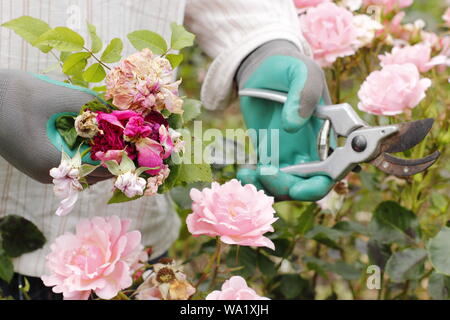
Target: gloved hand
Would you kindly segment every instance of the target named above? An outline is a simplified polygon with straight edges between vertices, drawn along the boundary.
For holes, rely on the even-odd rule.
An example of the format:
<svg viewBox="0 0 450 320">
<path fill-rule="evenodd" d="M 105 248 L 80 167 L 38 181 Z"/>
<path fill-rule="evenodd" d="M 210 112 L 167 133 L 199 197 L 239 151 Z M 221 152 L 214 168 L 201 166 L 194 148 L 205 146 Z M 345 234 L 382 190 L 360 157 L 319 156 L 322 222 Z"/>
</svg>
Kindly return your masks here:
<svg viewBox="0 0 450 320">
<path fill-rule="evenodd" d="M 49 139 L 50 136 L 53 141 L 62 141 L 55 129 L 49 128 L 49 137 L 47 131 L 48 120 L 54 115 L 59 113 L 70 112 L 77 114 L 84 104 L 94 99 L 93 92 L 81 87 L 74 86 L 45 77 L 35 75 L 22 71 L 0 69 L 0 155 L 18 169 L 32 178 L 42 183 L 51 183 L 52 179 L 49 173 L 50 169 L 58 166 L 61 160 L 61 147 L 57 148 Z M 105 168 L 99 167 L 86 178 L 89 184 L 112 177 Z M 72 157 L 77 150 L 68 150 L 66 145 L 65 150 Z M 87 160 L 89 155 L 82 159 Z"/>
<path fill-rule="evenodd" d="M 249 97 L 240 97 L 240 107 L 248 129 L 268 129 L 269 138 L 272 130 L 279 130 L 279 167 L 273 167 L 273 164 L 264 164 L 259 163 L 256 170 L 245 168 L 238 171 L 238 179 L 245 184 L 254 184 L 258 189 L 262 189 L 280 200 L 292 199 L 300 201 L 316 201 L 324 197 L 330 190 L 334 183 L 329 177 L 320 175 L 304 178 L 281 172 L 278 168 L 306 162 L 319 160 L 316 144 L 317 136 L 323 121 L 312 116 L 317 105 L 330 104 L 330 99 L 325 79 L 321 69 L 314 61 L 302 54 L 294 44 L 283 40 L 274 40 L 260 47 L 250 54 L 240 66 L 236 78 L 239 88 L 256 88 L 280 91 L 288 93 L 287 102 L 283 105 L 277 102 Z M 256 148 L 266 142 L 268 146 L 269 157 L 276 156 L 270 154 L 270 138 L 257 139 Z M 258 161 L 262 160 L 258 154 Z"/>
</svg>

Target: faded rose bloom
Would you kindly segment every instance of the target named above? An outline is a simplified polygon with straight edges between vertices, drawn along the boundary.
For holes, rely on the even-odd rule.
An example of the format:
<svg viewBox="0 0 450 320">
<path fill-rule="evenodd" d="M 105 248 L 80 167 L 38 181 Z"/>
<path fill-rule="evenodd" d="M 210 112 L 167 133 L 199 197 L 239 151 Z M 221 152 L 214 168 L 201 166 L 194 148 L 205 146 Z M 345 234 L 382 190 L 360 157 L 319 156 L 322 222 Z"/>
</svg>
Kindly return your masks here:
<svg viewBox="0 0 450 320">
<path fill-rule="evenodd" d="M 163 167 L 159 172 L 157 175 L 148 178 L 147 181 L 147 186 L 144 193 L 145 196 L 152 196 L 156 194 L 160 185 L 162 185 L 169 175 L 170 174 L 170 170 L 168 165 L 163 165 Z"/>
<path fill-rule="evenodd" d="M 93 138 L 99 131 L 98 124 L 96 118 L 97 114 L 88 110 L 77 116 L 75 120 L 75 128 L 78 135 L 79 136 L 85 138 Z"/>
<path fill-rule="evenodd" d="M 172 261 L 163 261 L 163 263 L 154 264 L 152 271 L 144 275 L 144 282 L 140 285 L 136 291 L 136 298 L 139 300 L 187 300 L 196 292 L 195 288 L 185 279 L 187 279 L 186 275 L 182 272 L 181 268 Z"/>
<path fill-rule="evenodd" d="M 58 167 L 50 169 L 50 174 L 53 178 L 54 190 L 55 195 L 59 198 L 63 198 L 56 212 L 56 215 L 61 216 L 65 216 L 71 211 L 72 211 L 78 198 L 79 192 L 83 190 L 83 187 L 80 182 L 81 176 L 80 177 L 81 159 L 79 154 L 72 159 L 68 157 L 64 152 L 63 154 L 62 161 Z"/>
<path fill-rule="evenodd" d="M 425 44 L 417 44 L 413 46 L 398 47 L 394 47 L 391 53 L 387 53 L 379 56 L 380 61 L 382 66 L 393 64 L 401 64 L 410 63 L 414 64 L 418 68 L 420 72 L 426 72 L 432 69 L 434 66 L 445 63 L 446 58 L 442 56 L 431 58 L 432 51 L 431 47 Z"/>
<path fill-rule="evenodd" d="M 356 30 L 356 39 L 354 43 L 356 49 L 370 45 L 374 39 L 378 30 L 382 30 L 383 26 L 378 22 L 367 15 L 361 14 L 359 15 L 355 15 L 353 19 L 354 26 Z"/>
<path fill-rule="evenodd" d="M 443 19 L 445 22 L 448 28 L 449 27 L 450 29 L 450 8 L 448 8 L 445 12 L 445 13 L 442 18 L 443 18 Z"/>
<path fill-rule="evenodd" d="M 222 286 L 221 291 L 216 290 L 207 295 L 206 300 L 270 300 L 269 298 L 260 296 L 251 288 L 246 283 L 245 279 L 239 276 L 234 276 L 227 280 L 226 280 Z"/>
<path fill-rule="evenodd" d="M 126 173 L 119 175 L 116 180 L 114 186 L 125 194 L 128 198 L 132 198 L 139 195 L 143 195 L 146 184 L 145 178 L 138 177 L 135 173 L 131 172 L 126 172 Z"/>
<path fill-rule="evenodd" d="M 325 67 L 330 66 L 335 62 L 337 58 L 351 55 L 355 53 L 354 46 L 357 38 L 357 31 L 354 25 L 353 14 L 345 8 L 339 7 L 333 3 L 323 3 L 316 7 L 309 9 L 304 15 L 300 16 L 300 23 L 302 32 L 313 50 L 314 57 L 321 66 Z"/>
<path fill-rule="evenodd" d="M 331 2 L 331 0 L 294 0 L 294 3 L 297 8 L 305 8 L 314 7 L 322 3 L 329 2 Z"/>
<path fill-rule="evenodd" d="M 105 97 L 108 99 L 113 99 L 113 104 L 121 110 L 131 109 L 142 113 L 146 113 L 152 110 L 160 111 L 166 108 L 170 112 L 179 114 L 183 113 L 182 107 L 183 101 L 178 95 L 178 87 L 181 81 L 172 82 L 173 71 L 169 61 L 166 58 L 153 55 L 150 49 L 144 49 L 130 56 L 109 72 L 106 78 L 106 85 L 107 89 Z"/>
<path fill-rule="evenodd" d="M 178 153 L 184 150 L 185 143 L 186 142 L 181 139 L 182 135 L 177 131 L 171 128 L 169 128 L 169 133 L 170 137 L 173 142 L 174 146 L 173 147 L 173 151 Z"/>
<path fill-rule="evenodd" d="M 51 251 L 46 258 L 46 265 L 52 274 L 40 277 L 46 286 L 52 287 L 53 292 L 64 294 L 64 299 L 73 300 L 84 300 L 88 299 L 92 291 L 99 297 L 103 299 L 111 299 L 117 295 L 119 291 L 132 285 L 132 273 L 142 266 L 141 261 L 146 261 L 148 257 L 141 244 L 141 235 L 139 231 L 128 231 L 131 221 L 126 219 L 121 219 L 117 216 L 107 217 L 97 217 L 80 221 L 76 227 L 76 233 L 66 233 L 58 237 L 51 246 Z"/>
<path fill-rule="evenodd" d="M 364 5 L 368 6 L 370 5 L 374 5 L 383 7 L 385 13 L 388 13 L 394 10 L 396 10 L 408 7 L 412 5 L 413 1 L 414 0 L 364 0 Z"/>
<path fill-rule="evenodd" d="M 343 206 L 346 195 L 348 192 L 348 184 L 346 180 L 343 180 L 338 183 L 324 198 L 316 202 L 319 207 L 324 211 L 328 211 L 333 214 L 337 214 Z"/>
<path fill-rule="evenodd" d="M 275 211 L 273 208 L 274 198 L 265 195 L 263 191 L 258 191 L 254 185 L 248 184 L 243 187 L 238 180 L 234 179 L 222 185 L 213 182 L 210 188 L 205 188 L 201 191 L 194 188 L 190 192 L 190 196 L 193 201 L 192 206 L 193 213 L 188 216 L 186 221 L 189 232 L 195 236 L 206 235 L 213 237 L 219 236 L 222 242 L 229 244 L 234 244 L 246 246 L 264 246 L 272 249 L 276 248 L 269 238 L 262 236 L 267 232 L 274 232 L 272 225 L 277 219 L 273 216 Z"/>
<path fill-rule="evenodd" d="M 395 115 L 400 114 L 409 109 L 415 108 L 425 96 L 425 92 L 431 85 L 431 80 L 426 78 L 421 79 L 417 68 L 414 64 L 408 63 L 400 65 L 388 65 L 384 67 L 379 71 L 375 71 L 371 73 L 362 85 L 358 95 L 360 99 L 358 106 L 359 109 L 366 112 L 379 115 Z"/>
</svg>

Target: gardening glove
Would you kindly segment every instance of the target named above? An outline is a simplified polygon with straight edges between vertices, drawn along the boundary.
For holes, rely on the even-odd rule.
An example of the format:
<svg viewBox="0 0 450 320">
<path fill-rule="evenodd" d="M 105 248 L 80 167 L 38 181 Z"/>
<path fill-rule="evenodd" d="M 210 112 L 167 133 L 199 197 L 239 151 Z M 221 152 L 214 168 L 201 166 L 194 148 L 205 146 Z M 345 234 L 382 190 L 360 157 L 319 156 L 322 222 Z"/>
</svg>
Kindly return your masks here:
<svg viewBox="0 0 450 320">
<path fill-rule="evenodd" d="M 58 166 L 61 160 L 62 148 L 72 158 L 79 149 L 72 150 L 68 147 L 56 129 L 55 121 L 59 114 L 68 114 L 76 116 L 83 105 L 94 99 L 96 93 L 88 89 L 53 80 L 44 76 L 32 74 L 24 71 L 0 69 L 0 155 L 19 170 L 34 179 L 42 183 L 51 183 L 52 179 L 49 173 L 50 169 Z M 112 177 L 105 168 L 99 167 L 86 178 L 89 184 Z M 83 162 L 92 163 L 89 153 L 83 158 Z M 82 145 L 81 151 L 87 147 Z"/>
<path fill-rule="evenodd" d="M 272 101 L 244 96 L 240 97 L 240 106 L 247 128 L 257 130 L 268 129 L 268 137 L 260 136 L 253 142 L 257 151 L 262 144 L 266 144 L 269 159 L 273 156 L 278 161 L 279 167 L 271 163 L 261 163 L 261 154 L 258 155 L 258 165 L 255 171 L 247 168 L 239 170 L 237 178 L 245 184 L 251 184 L 280 200 L 316 201 L 327 195 L 334 183 L 328 176 L 318 175 L 307 178 L 303 178 L 282 172 L 279 168 L 302 163 L 319 160 L 316 144 L 317 136 L 324 121 L 312 116 L 317 105 L 327 105 L 331 103 L 323 71 L 315 62 L 300 52 L 294 44 L 284 40 L 276 40 L 267 43 L 254 51 L 243 61 L 237 73 L 236 78 L 239 89 L 255 88 L 272 90 L 284 92 L 288 94 L 287 102 L 283 105 Z M 272 130 L 279 130 L 279 156 L 271 154 L 271 134 Z"/>
</svg>

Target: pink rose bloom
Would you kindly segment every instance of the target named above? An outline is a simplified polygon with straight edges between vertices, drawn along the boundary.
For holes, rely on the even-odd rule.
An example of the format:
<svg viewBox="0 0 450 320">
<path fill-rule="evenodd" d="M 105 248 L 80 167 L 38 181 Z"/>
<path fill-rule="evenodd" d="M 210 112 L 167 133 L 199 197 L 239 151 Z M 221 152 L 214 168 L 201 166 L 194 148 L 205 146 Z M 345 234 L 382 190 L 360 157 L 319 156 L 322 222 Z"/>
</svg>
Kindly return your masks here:
<svg viewBox="0 0 450 320">
<path fill-rule="evenodd" d="M 105 98 L 113 100 L 113 104 L 118 108 L 122 110 L 130 109 L 145 113 L 152 110 L 160 111 L 166 109 L 173 113 L 183 114 L 182 106 L 183 102 L 178 95 L 178 88 L 181 81 L 172 81 L 173 71 L 169 61 L 165 57 L 156 56 L 148 49 L 144 49 L 132 55 L 121 62 L 119 66 L 114 67 L 108 74 L 106 78 L 106 86 L 107 88 Z"/>
<path fill-rule="evenodd" d="M 303 8 L 314 7 L 322 3 L 329 2 L 331 2 L 331 0 L 294 0 L 294 3 L 297 8 Z"/>
<path fill-rule="evenodd" d="M 116 296 L 119 291 L 132 285 L 132 274 L 141 266 L 140 261 L 144 261 L 148 258 L 141 244 L 141 235 L 139 231 L 128 231 L 131 221 L 126 219 L 122 220 L 116 216 L 106 218 L 102 217 L 95 217 L 89 220 L 83 220 L 77 225 L 75 234 L 66 233 L 58 237 L 51 246 L 51 252 L 46 256 L 48 270 L 52 271 L 50 275 L 46 275 L 41 278 L 46 286 L 53 287 L 53 293 L 63 293 L 64 299 L 75 300 L 87 300 L 92 290 L 99 297 L 103 299 L 110 299 Z"/>
<path fill-rule="evenodd" d="M 333 3 L 323 3 L 316 7 L 308 10 L 307 13 L 300 17 L 300 23 L 302 32 L 306 39 L 309 43 L 314 53 L 314 57 L 321 66 L 325 67 L 330 66 L 335 62 L 338 57 L 343 57 L 351 55 L 355 53 L 353 44 L 356 42 L 357 34 L 354 24 L 352 13 L 347 9 L 340 7 Z"/>
<path fill-rule="evenodd" d="M 449 26 L 450 28 L 450 8 L 448 8 L 443 16 L 444 17 L 442 17 L 445 22 L 448 28 Z"/>
<path fill-rule="evenodd" d="M 382 70 L 372 72 L 362 85 L 358 94 L 360 101 L 358 108 L 363 111 L 374 114 L 381 115 L 395 115 L 400 114 L 406 110 L 416 107 L 425 96 L 425 92 L 431 85 L 431 80 L 426 78 L 421 79 L 417 68 L 414 64 L 408 63 L 400 65 L 386 65 Z"/>
<path fill-rule="evenodd" d="M 402 48 L 398 47 L 394 47 L 391 53 L 387 53 L 384 55 L 380 55 L 379 58 L 381 61 L 381 65 L 384 66 L 394 64 L 401 64 L 410 63 L 414 64 L 418 68 L 420 72 L 426 72 L 430 70 L 435 66 L 445 62 L 445 57 L 436 57 L 432 59 L 431 56 L 432 50 L 430 46 L 423 44 L 419 44 L 412 46 L 406 46 Z"/>
<path fill-rule="evenodd" d="M 248 184 L 243 187 L 238 180 L 234 179 L 222 185 L 213 182 L 210 188 L 206 188 L 201 191 L 195 189 L 191 189 L 190 196 L 193 201 L 192 207 L 193 213 L 188 216 L 186 221 L 189 232 L 195 236 L 206 235 L 213 237 L 220 236 L 221 241 L 228 244 L 234 244 L 248 246 L 264 246 L 273 249 L 275 248 L 273 242 L 269 238 L 262 236 L 267 232 L 274 232 L 272 225 L 278 218 L 274 218 L 274 211 L 273 207 L 274 199 L 257 190 L 254 185 Z"/>
<path fill-rule="evenodd" d="M 249 288 L 246 282 L 242 277 L 238 276 L 234 276 L 225 281 L 222 286 L 221 291 L 216 290 L 207 295 L 206 300 L 270 300 L 269 298 L 260 296 L 256 293 L 253 289 Z"/>
<path fill-rule="evenodd" d="M 367 6 L 372 5 L 380 6 L 384 8 L 384 12 L 386 13 L 390 12 L 394 10 L 405 8 L 411 6 L 413 2 L 413 0 L 364 0 L 364 4 Z"/>
</svg>

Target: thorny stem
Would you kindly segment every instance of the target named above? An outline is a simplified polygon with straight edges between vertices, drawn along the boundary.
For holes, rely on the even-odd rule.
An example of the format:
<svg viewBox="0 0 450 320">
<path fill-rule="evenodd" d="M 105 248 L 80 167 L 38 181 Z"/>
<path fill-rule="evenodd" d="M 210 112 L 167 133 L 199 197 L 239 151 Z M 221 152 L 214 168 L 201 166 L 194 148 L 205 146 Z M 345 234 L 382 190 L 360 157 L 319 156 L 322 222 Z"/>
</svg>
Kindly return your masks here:
<svg viewBox="0 0 450 320">
<path fill-rule="evenodd" d="M 220 262 L 221 246 L 220 238 L 218 236 L 216 239 L 216 249 L 214 253 L 210 258 L 206 267 L 204 271 L 201 275 L 195 286 L 197 289 L 199 285 L 208 278 L 211 271 L 214 266 L 215 266 L 215 274 L 213 277 L 212 282 L 215 281 L 215 280 Z"/>
</svg>

